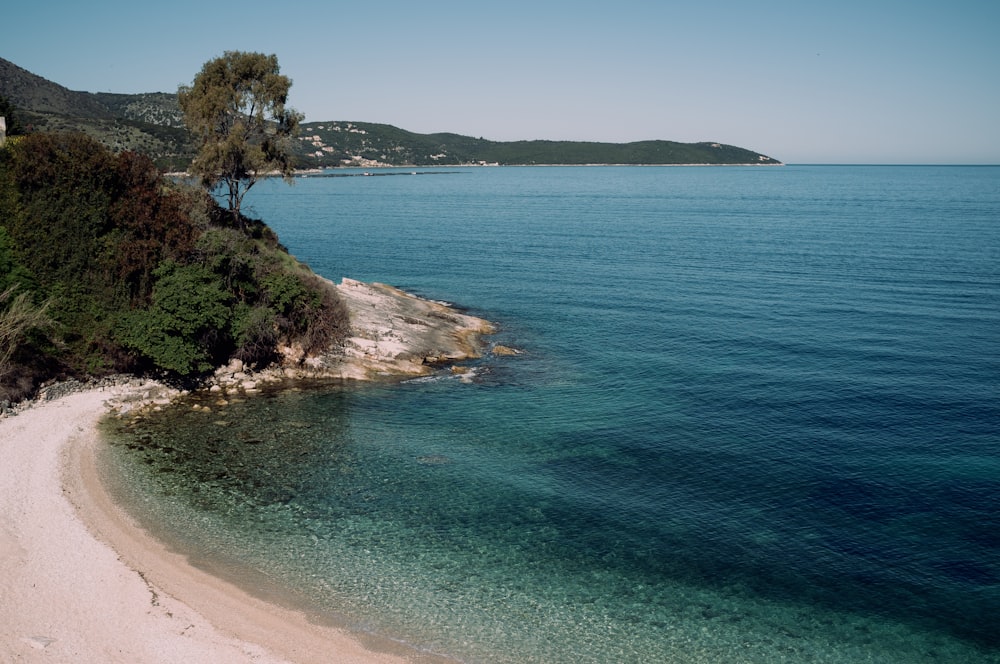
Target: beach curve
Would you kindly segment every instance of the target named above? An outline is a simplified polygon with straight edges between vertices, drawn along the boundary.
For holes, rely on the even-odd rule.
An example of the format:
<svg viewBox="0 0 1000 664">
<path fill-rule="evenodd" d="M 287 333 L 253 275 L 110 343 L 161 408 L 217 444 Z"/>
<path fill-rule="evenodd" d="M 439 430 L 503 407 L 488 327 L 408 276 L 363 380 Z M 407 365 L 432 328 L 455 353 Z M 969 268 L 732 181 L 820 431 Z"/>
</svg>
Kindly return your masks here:
<svg viewBox="0 0 1000 664">
<path fill-rule="evenodd" d="M 0 419 L 0 651 L 4 662 L 257 662 L 263 664 L 294 662 L 396 663 L 429 660 L 417 652 L 333 627 L 315 624 L 304 614 L 262 600 L 189 564 L 184 556 L 172 551 L 148 534 L 115 505 L 103 487 L 96 455 L 100 442 L 98 423 L 112 405 L 150 387 L 132 385 L 94 388 L 37 404 L 15 416 Z"/>
</svg>

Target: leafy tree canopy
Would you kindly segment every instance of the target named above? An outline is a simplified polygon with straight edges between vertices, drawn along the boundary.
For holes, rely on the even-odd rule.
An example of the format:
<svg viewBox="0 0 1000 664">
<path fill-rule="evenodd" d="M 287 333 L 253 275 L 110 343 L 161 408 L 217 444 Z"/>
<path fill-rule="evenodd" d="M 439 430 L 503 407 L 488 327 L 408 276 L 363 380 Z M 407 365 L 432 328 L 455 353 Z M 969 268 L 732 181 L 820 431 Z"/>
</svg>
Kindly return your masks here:
<svg viewBox="0 0 1000 664">
<path fill-rule="evenodd" d="M 206 63 L 191 86 L 180 86 L 178 99 L 188 127 L 195 135 L 199 145 L 198 154 L 190 169 L 210 191 L 221 186 L 226 193 L 229 208 L 238 223 L 243 197 L 261 175 L 276 171 L 291 182 L 292 160 L 290 140 L 297 132 L 302 115 L 285 105 L 292 80 L 280 74 L 277 56 L 228 50 L 223 56 Z"/>
</svg>

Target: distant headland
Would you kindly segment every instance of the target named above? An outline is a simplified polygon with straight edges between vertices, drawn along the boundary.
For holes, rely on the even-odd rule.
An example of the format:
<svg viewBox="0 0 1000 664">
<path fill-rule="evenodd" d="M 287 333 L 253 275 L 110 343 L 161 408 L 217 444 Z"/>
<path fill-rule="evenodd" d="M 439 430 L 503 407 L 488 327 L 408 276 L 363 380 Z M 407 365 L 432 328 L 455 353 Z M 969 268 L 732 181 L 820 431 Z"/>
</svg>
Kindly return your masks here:
<svg viewBox="0 0 1000 664">
<path fill-rule="evenodd" d="M 327 120 L 301 123 L 301 132 L 293 148 L 298 168 L 305 169 L 344 167 L 492 165 L 782 165 L 778 159 L 748 149 L 712 141 L 687 143 L 664 140 L 651 140 L 626 143 L 532 140 L 501 142 L 449 133 L 419 134 L 387 124 Z M 114 94 L 72 91 L 0 58 L 0 94 L 17 110 L 19 123 L 26 128 L 42 131 L 80 130 L 115 151 L 132 150 L 148 154 L 162 170 L 184 171 L 195 154 L 175 93 Z"/>
</svg>

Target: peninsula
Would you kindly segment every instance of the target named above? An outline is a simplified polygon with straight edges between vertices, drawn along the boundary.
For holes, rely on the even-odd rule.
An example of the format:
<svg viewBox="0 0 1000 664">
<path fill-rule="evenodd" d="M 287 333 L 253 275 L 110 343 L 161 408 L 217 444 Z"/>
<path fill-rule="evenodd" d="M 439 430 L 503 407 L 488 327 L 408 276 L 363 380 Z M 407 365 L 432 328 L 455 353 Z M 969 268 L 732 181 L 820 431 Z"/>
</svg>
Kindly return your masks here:
<svg viewBox="0 0 1000 664">
<path fill-rule="evenodd" d="M 114 154 L 81 134 L 33 134 L 10 141 L 0 154 L 0 413 L 52 380 L 85 380 L 123 373 L 147 376 L 190 387 L 238 383 L 253 387 L 261 381 L 309 378 L 366 379 L 423 374 L 482 352 L 480 336 L 493 330 L 490 323 L 384 285 L 364 284 L 347 278 L 338 286 L 291 257 L 267 224 L 223 210 L 205 191 L 162 177 L 147 158 L 133 153 Z"/>
</svg>

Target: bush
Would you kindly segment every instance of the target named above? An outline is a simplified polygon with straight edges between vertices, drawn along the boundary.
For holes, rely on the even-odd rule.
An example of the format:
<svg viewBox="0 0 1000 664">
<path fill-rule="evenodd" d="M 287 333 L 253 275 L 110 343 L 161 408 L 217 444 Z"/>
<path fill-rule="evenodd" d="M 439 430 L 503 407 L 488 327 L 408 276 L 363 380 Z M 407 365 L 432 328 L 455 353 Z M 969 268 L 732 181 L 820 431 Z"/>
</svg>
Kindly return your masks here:
<svg viewBox="0 0 1000 664">
<path fill-rule="evenodd" d="M 47 376 L 71 377 L 118 371 L 158 371 L 181 376 L 197 376 L 235 356 L 254 366 L 274 361 L 280 343 L 299 343 L 311 352 L 334 344 L 347 329 L 347 315 L 334 290 L 287 254 L 270 228 L 260 221 L 244 219 L 238 224 L 204 191 L 163 179 L 149 158 L 135 153 L 112 154 L 88 137 L 70 134 L 32 134 L 0 150 L 0 294 L 13 287 L 0 311 L 2 316 L 16 299 L 18 306 L 45 306 L 52 323 L 44 335 L 18 326 L 17 346 L 7 358 L 8 378 L 0 377 L 0 393 L 22 392 Z"/>
<path fill-rule="evenodd" d="M 188 210 L 191 202 L 177 190 L 164 187 L 161 176 L 149 158 L 135 153 L 122 153 L 115 161 L 113 179 L 114 192 L 109 212 L 114 231 L 107 244 L 113 249 L 116 281 L 128 288 L 128 296 L 133 304 L 148 303 L 153 284 L 152 271 L 163 261 L 183 261 L 189 256 L 201 231 L 191 220 Z"/>
<path fill-rule="evenodd" d="M 18 261 L 11 241 L 4 227 L 0 225 L 0 292 L 16 287 L 22 290 L 34 290 L 34 280 L 30 272 Z"/>
<path fill-rule="evenodd" d="M 251 307 L 245 304 L 240 307 L 234 320 L 233 329 L 236 345 L 236 349 L 233 356 L 251 366 L 260 366 L 268 364 L 277 358 L 277 345 L 279 341 L 275 312 L 270 308 L 263 306 Z"/>
<path fill-rule="evenodd" d="M 230 336 L 230 307 L 233 303 L 231 294 L 224 290 L 215 275 L 200 265 L 180 265 L 170 262 L 157 269 L 152 305 L 149 309 L 134 311 L 124 316 L 119 335 L 123 344 L 134 349 L 154 362 L 157 367 L 185 376 L 207 372 L 222 361 L 231 347 Z"/>
<path fill-rule="evenodd" d="M 305 329 L 300 331 L 301 340 L 306 353 L 312 353 L 331 346 L 344 340 L 349 330 L 349 314 L 346 306 L 334 289 L 326 282 L 316 275 L 309 275 L 306 279 L 307 285 L 313 294 L 302 312 L 302 318 L 306 323 Z"/>
<path fill-rule="evenodd" d="M 34 330 L 51 328 L 52 322 L 47 313 L 50 303 L 48 302 L 36 306 L 30 300 L 29 293 L 25 291 L 15 294 L 16 287 L 12 286 L 0 292 L 0 380 L 11 370 L 10 362 L 17 353 L 28 334 Z"/>
</svg>

